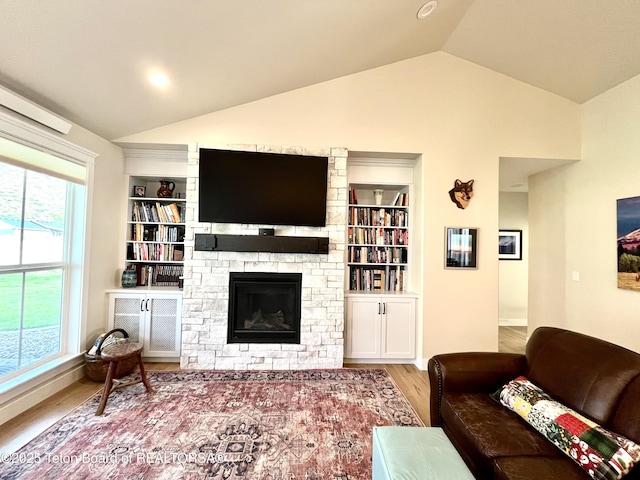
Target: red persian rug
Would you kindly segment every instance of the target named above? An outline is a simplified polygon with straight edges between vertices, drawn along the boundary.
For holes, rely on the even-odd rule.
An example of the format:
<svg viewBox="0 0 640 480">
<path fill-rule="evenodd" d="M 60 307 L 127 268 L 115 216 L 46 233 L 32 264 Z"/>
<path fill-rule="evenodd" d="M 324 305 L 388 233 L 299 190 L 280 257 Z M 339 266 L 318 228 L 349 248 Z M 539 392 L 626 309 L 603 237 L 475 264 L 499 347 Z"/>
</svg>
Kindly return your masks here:
<svg viewBox="0 0 640 480">
<path fill-rule="evenodd" d="M 17 452 L 0 458 L 0 479 L 11 479 L 127 479 L 295 480 L 362 480 L 371 478 L 372 427 L 391 425 L 422 426 L 422 422 L 385 370 L 337 369 L 332 370 L 274 371 L 210 371 L 152 372 L 147 374 L 155 392 L 148 395 L 141 384 L 118 390 L 110 396 L 103 416 L 95 417 L 101 394 L 96 395 Z"/>
</svg>

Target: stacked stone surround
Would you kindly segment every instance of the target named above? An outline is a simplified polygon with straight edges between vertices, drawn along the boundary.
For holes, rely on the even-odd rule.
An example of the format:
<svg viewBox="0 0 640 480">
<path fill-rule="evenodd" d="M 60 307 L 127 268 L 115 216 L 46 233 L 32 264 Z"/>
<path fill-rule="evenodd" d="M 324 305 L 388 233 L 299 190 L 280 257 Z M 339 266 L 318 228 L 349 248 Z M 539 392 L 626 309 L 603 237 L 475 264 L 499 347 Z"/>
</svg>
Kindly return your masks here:
<svg viewBox="0 0 640 480">
<path fill-rule="evenodd" d="M 256 253 L 250 252 L 207 252 L 194 250 L 195 233 L 257 235 L 259 227 L 264 225 L 198 223 L 198 150 L 196 145 L 190 145 L 188 156 L 182 333 L 181 368 L 187 369 L 248 370 L 288 370 L 318 368 L 338 368 L 343 366 L 344 346 L 345 230 L 348 185 L 346 176 L 347 150 L 339 148 L 306 148 L 251 145 L 218 145 L 205 147 L 233 150 L 257 151 L 329 157 L 327 207 L 327 226 L 322 228 L 285 226 L 275 226 L 276 235 L 287 236 L 329 237 L 329 254 Z M 301 344 L 251 344 L 239 343 L 227 344 L 227 330 L 230 272 L 261 272 L 302 273 Z"/>
</svg>

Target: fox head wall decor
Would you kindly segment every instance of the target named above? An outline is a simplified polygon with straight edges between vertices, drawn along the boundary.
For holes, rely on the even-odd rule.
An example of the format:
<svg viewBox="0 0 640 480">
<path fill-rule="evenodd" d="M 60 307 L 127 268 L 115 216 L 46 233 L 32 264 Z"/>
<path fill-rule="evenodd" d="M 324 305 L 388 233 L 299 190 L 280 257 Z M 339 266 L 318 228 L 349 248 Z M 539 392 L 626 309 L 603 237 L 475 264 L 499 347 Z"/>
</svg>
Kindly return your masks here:
<svg viewBox="0 0 640 480">
<path fill-rule="evenodd" d="M 449 191 L 449 195 L 451 199 L 456 205 L 459 209 L 465 209 L 468 205 L 473 195 L 473 186 L 474 180 L 472 179 L 466 182 L 456 179 L 454 183 L 454 187 Z"/>
</svg>

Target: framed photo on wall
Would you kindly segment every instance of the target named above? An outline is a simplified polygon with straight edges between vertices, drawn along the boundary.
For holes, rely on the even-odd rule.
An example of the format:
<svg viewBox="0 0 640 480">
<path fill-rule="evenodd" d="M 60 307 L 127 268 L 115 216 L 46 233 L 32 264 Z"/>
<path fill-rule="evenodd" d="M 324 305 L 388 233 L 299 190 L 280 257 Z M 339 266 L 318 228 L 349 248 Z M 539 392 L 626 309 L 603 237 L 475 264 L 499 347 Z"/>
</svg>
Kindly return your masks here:
<svg viewBox="0 0 640 480">
<path fill-rule="evenodd" d="M 500 260 L 522 260 L 522 230 L 499 230 L 499 234 L 498 251 Z"/>
<path fill-rule="evenodd" d="M 445 269 L 477 269 L 478 228 L 456 227 L 445 227 Z"/>
<path fill-rule="evenodd" d="M 621 289 L 640 291 L 640 196 L 617 199 L 617 287 Z"/>
</svg>

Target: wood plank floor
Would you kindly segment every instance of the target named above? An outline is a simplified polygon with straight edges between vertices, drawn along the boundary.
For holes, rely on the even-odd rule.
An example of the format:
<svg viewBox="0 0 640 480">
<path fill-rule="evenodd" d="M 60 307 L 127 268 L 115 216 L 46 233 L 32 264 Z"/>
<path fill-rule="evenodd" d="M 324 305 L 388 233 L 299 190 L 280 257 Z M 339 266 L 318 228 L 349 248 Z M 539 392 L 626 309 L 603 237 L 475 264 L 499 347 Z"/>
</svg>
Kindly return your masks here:
<svg viewBox="0 0 640 480">
<path fill-rule="evenodd" d="M 518 353 L 524 353 L 527 336 L 527 326 L 499 326 L 499 352 Z"/>
<path fill-rule="evenodd" d="M 1 426 L 0 431 L 0 453 L 12 453 L 101 390 L 102 384 L 85 378 L 68 387 Z M 344 366 L 348 368 L 383 368 L 387 370 L 399 388 L 407 398 L 425 425 L 429 425 L 429 396 L 430 392 L 427 372 L 420 370 L 412 364 L 361 364 L 351 363 Z M 527 332 L 526 327 L 500 327 L 500 351 L 523 353 Z M 159 363 L 145 362 L 145 366 L 149 371 L 158 370 L 174 370 L 180 367 L 175 363 Z"/>
</svg>

